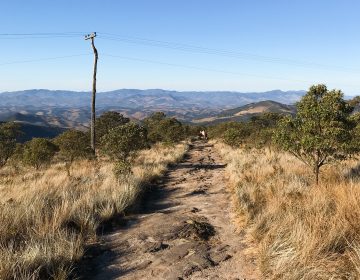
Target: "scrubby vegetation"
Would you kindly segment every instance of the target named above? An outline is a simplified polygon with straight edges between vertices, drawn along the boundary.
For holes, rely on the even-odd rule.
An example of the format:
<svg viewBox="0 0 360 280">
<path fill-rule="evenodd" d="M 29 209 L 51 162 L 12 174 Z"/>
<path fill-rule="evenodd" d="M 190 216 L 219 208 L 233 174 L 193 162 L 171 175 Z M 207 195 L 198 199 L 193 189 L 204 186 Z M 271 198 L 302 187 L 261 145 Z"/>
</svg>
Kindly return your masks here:
<svg viewBox="0 0 360 280">
<path fill-rule="evenodd" d="M 101 138 L 102 144 L 102 151 L 110 157 L 117 160 L 124 160 L 130 156 L 130 154 L 146 147 L 147 145 L 147 134 L 145 128 L 135 123 L 128 123 L 111 129 L 108 133 Z"/>
<path fill-rule="evenodd" d="M 130 122 L 130 119 L 125 117 L 121 114 L 117 112 L 109 111 L 111 112 L 106 112 L 96 119 L 95 125 L 96 129 L 96 135 L 97 141 L 101 141 L 101 138 L 107 134 L 111 129 L 124 125 Z"/>
<path fill-rule="evenodd" d="M 236 147 L 253 148 L 251 147 L 259 148 L 272 145 L 272 139 L 273 131 L 277 125 L 278 121 L 283 117 L 281 114 L 273 113 L 265 113 L 260 115 L 251 117 L 250 122 L 228 122 L 219 124 L 208 128 L 209 132 L 209 137 L 213 139 L 221 139 L 225 143 L 232 147 Z"/>
<path fill-rule="evenodd" d="M 350 116 L 354 108 L 343 100 L 343 94 L 337 90 L 328 91 L 325 85 L 311 86 L 309 91 L 297 105 L 297 113 L 295 117 L 285 117 L 280 121 L 277 129 L 274 134 L 275 141 L 281 148 L 289 152 L 312 168 L 316 179 L 316 183 L 318 183 L 320 168 L 326 164 L 339 160 L 343 160 L 352 154 L 358 152 L 359 144 L 354 141 L 354 130 L 356 123 Z"/>
<path fill-rule="evenodd" d="M 150 142 L 147 137 L 148 130 L 140 124 L 135 123 L 117 113 L 111 112 L 105 114 L 97 119 L 99 141 L 97 158 L 94 157 L 89 145 L 89 133 L 71 130 L 66 131 L 54 139 L 35 138 L 23 144 L 17 142 L 17 126 L 9 123 L 0 126 L 0 146 L 9 148 L 2 150 L 2 167 L 0 171 L 0 279 L 67 279 L 74 276 L 73 266 L 81 260 L 88 244 L 96 242 L 99 229 L 108 221 L 123 214 L 132 206 L 136 204 L 147 183 L 162 175 L 169 164 L 181 159 L 187 148 L 186 143 L 179 144 L 180 138 L 172 138 L 172 145 L 160 143 L 161 138 Z M 150 131 L 158 129 L 155 124 Z"/>
<path fill-rule="evenodd" d="M 4 123 L 0 125 L 0 167 L 4 166 L 8 161 L 13 154 L 14 154 L 16 147 L 16 139 L 20 134 L 19 127 L 17 124 L 11 123 Z"/>
<path fill-rule="evenodd" d="M 221 137 L 225 143 L 217 144 L 217 148 L 221 153 L 227 165 L 226 169 L 229 176 L 239 215 L 239 222 L 257 246 L 256 253 L 259 265 L 265 279 L 283 280 L 294 279 L 304 280 L 321 279 L 360 279 L 360 227 L 358 221 L 360 217 L 360 174 L 357 158 L 348 156 L 358 153 L 358 115 L 351 115 L 353 102 L 345 102 L 340 91 L 328 91 L 324 85 L 312 86 L 309 91 L 297 105 L 297 116 L 282 116 L 271 127 L 273 136 L 267 145 L 247 145 L 247 141 L 258 134 L 256 132 L 245 134 L 237 140 L 233 124 L 223 131 Z M 252 123 L 240 126 L 256 126 Z M 324 165 L 337 161 L 336 165 Z M 322 174 L 318 171 L 322 165 Z"/>
<path fill-rule="evenodd" d="M 234 149 L 223 144 L 218 144 L 217 148 L 221 151 L 223 158 L 228 164 L 226 168 L 231 181 L 242 224 L 258 245 L 257 256 L 261 271 L 266 279 L 282 280 L 295 279 L 307 280 L 320 279 L 360 279 L 360 227 L 359 223 L 360 215 L 360 192 L 359 169 L 356 161 L 350 160 L 338 165 L 326 167 L 322 175 L 320 184 L 314 188 L 313 179 L 307 166 L 291 155 L 266 149 Z"/>
<path fill-rule="evenodd" d="M 28 142 L 24 145 L 23 152 L 23 159 L 22 157 L 23 163 L 38 169 L 42 166 L 48 165 L 55 154 L 58 148 L 56 145 L 49 140 L 42 138 L 34 138 Z"/>
<path fill-rule="evenodd" d="M 178 141 L 183 140 L 186 136 L 186 128 L 177 119 L 173 118 L 166 117 L 164 113 L 160 112 L 156 112 L 147 118 L 143 121 L 144 125 L 148 132 L 148 137 L 149 141 L 153 143 L 158 142 L 174 143 Z"/>
</svg>

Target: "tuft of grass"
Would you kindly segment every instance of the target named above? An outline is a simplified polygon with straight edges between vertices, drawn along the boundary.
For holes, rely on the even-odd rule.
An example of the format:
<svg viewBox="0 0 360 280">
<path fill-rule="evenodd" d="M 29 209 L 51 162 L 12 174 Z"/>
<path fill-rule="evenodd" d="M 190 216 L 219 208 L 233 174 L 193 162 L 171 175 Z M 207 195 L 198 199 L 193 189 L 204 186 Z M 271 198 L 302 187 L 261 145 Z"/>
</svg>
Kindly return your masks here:
<svg viewBox="0 0 360 280">
<path fill-rule="evenodd" d="M 24 169 L 14 172 L 13 167 L 6 167 L 0 171 L 0 279 L 68 279 L 72 272 L 74 264 L 82 259 L 85 245 L 96 241 L 98 227 L 115 216 L 123 213 L 125 209 L 137 203 L 137 198 L 145 187 L 146 183 L 162 175 L 166 170 L 169 164 L 179 161 L 187 150 L 187 144 L 179 144 L 172 147 L 157 145 L 151 149 L 140 152 L 135 161 L 132 174 L 118 177 L 113 174 L 113 163 L 105 160 L 97 162 L 86 160 L 78 161 L 73 163 L 71 176 L 68 176 L 67 167 L 62 163 L 57 163 L 44 170 L 36 171 Z"/>
<path fill-rule="evenodd" d="M 216 145 L 227 164 L 227 169 L 240 214 L 243 218 L 241 223 L 258 246 L 256 252 L 259 265 L 265 279 L 289 280 L 336 279 L 360 279 L 360 183 L 356 170 L 356 162 L 351 160 L 338 165 L 325 167 L 322 175 L 320 185 L 314 186 L 311 170 L 289 154 L 272 151 L 268 149 L 258 150 L 251 150 L 233 149 L 223 144 Z"/>
</svg>

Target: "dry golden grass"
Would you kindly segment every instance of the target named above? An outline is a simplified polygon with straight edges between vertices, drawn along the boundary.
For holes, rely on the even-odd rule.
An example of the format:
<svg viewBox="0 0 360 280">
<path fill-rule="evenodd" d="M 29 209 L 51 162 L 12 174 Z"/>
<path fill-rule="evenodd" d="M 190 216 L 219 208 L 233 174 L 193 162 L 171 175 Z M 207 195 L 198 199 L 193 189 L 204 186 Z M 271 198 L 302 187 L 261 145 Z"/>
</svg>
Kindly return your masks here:
<svg viewBox="0 0 360 280">
<path fill-rule="evenodd" d="M 360 179 L 356 161 L 350 161 L 332 166 L 328 166 L 322 170 L 321 181 L 319 186 L 314 185 L 314 179 L 309 169 L 295 158 L 287 154 L 266 150 L 252 150 L 234 149 L 222 144 L 217 144 L 218 149 L 228 164 L 227 169 L 237 201 L 240 214 L 243 218 L 243 225 L 258 245 L 257 252 L 258 263 L 265 279 L 291 280 L 346 279 L 360 279 Z"/>
<path fill-rule="evenodd" d="M 55 164 L 43 171 L 37 171 L 11 167 L 6 167 L 0 171 L 0 279 L 67 279 L 71 273 L 73 264 L 81 259 L 84 253 L 84 246 L 96 240 L 96 231 L 100 224 L 105 222 L 116 215 L 123 213 L 126 208 L 134 204 L 145 183 L 163 174 L 168 164 L 180 160 L 186 151 L 187 144 L 180 144 L 173 147 L 156 146 L 149 150 L 142 151 L 136 159 L 132 175 L 115 178 L 113 171 L 113 164 L 104 160 L 96 163 L 89 161 L 79 161 L 72 164 L 71 177 L 68 176 L 64 164 Z"/>
</svg>

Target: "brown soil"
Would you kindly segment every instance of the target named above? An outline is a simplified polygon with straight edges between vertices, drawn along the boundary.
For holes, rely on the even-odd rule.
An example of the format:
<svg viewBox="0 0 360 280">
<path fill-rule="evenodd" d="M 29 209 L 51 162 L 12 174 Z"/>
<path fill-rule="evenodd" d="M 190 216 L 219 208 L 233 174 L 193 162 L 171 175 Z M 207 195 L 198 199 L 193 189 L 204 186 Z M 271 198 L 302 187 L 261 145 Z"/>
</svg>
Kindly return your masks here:
<svg viewBox="0 0 360 280">
<path fill-rule="evenodd" d="M 243 279 L 259 279 L 255 266 L 254 260 L 245 256 L 244 251 L 246 247 L 242 234 L 236 232 L 232 222 L 233 216 L 231 206 L 231 200 L 225 176 L 224 165 L 212 145 L 196 141 L 191 147 L 183 162 L 171 168 L 167 174 L 151 193 L 146 195 L 141 213 L 126 217 L 126 223 L 114 231 L 104 235 L 100 251 L 91 258 L 87 279 L 197 279 L 224 279 L 228 280 Z"/>
</svg>

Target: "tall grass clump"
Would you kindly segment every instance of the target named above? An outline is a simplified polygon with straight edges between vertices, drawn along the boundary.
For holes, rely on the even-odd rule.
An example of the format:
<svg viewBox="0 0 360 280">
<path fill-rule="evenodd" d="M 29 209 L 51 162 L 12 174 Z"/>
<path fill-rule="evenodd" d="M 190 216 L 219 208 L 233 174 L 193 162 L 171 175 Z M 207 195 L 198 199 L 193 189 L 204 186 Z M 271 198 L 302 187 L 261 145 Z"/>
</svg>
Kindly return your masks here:
<svg viewBox="0 0 360 280">
<path fill-rule="evenodd" d="M 77 160 L 72 163 L 70 177 L 66 163 L 52 164 L 49 168 L 36 170 L 31 169 L 7 166 L 0 171 L 0 279 L 68 279 L 73 272 L 74 264 L 80 261 L 84 253 L 84 248 L 97 240 L 97 233 L 99 226 L 115 216 L 121 214 L 132 205 L 136 204 L 140 193 L 144 190 L 146 183 L 165 173 L 167 165 L 180 160 L 188 147 L 184 144 L 178 144 L 171 147 L 156 145 L 151 149 L 143 151 L 135 158 L 131 173 L 124 176 L 116 176 L 113 171 L 114 163 L 105 159 L 96 161 L 88 160 Z"/>
<path fill-rule="evenodd" d="M 256 252 L 259 265 L 265 279 L 291 280 L 336 279 L 360 279 L 360 185 L 358 168 L 355 160 L 349 160 L 334 166 L 326 166 L 323 171 L 319 185 L 315 185 L 311 171 L 308 167 L 293 156 L 286 153 L 275 152 L 268 149 L 235 149 L 223 144 L 216 144 L 218 149 L 227 163 L 227 169 L 241 219 L 241 223 L 258 246 Z"/>
</svg>

